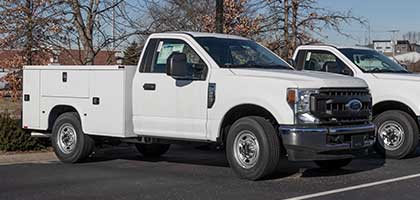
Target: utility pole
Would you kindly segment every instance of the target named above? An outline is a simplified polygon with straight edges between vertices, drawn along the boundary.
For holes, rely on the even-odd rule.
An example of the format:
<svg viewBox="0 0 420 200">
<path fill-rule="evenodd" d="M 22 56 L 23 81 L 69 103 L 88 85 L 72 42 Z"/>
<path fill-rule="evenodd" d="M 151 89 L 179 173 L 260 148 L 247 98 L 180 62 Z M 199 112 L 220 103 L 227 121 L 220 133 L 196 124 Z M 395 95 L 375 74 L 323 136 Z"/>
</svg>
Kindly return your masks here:
<svg viewBox="0 0 420 200">
<path fill-rule="evenodd" d="M 114 1 L 116 0 L 112 0 L 112 5 L 110 6 L 113 6 L 112 11 L 112 41 L 113 39 L 112 43 L 112 47 L 113 51 L 115 47 L 115 41 L 116 29 L 115 25 L 116 27 L 116 20 L 115 22 L 116 18 L 115 8 L 114 6 L 116 2 Z"/>
<path fill-rule="evenodd" d="M 222 0 L 216 0 L 216 11 L 215 28 L 217 33 L 223 33 L 224 31 L 224 15 L 223 17 L 224 11 L 224 1 Z"/>
<path fill-rule="evenodd" d="M 394 58 L 395 57 L 396 45 L 397 41 L 396 40 L 396 33 L 397 33 L 401 30 L 392 29 L 394 30 L 389 30 L 388 32 L 392 33 L 392 42 L 393 50 L 392 54 Z"/>
</svg>

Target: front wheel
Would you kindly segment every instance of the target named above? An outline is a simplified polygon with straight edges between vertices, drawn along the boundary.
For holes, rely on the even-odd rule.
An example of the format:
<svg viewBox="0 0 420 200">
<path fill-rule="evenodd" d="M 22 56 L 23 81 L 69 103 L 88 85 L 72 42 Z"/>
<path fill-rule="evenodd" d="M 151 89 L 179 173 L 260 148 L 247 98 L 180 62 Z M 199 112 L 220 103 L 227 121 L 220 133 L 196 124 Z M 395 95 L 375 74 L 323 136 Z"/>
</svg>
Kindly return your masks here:
<svg viewBox="0 0 420 200">
<path fill-rule="evenodd" d="M 333 170 L 338 169 L 339 169 L 348 165 L 352 162 L 352 159 L 350 157 L 349 159 L 345 159 L 331 160 L 324 160 L 314 161 L 320 168 Z"/>
<path fill-rule="evenodd" d="M 374 119 L 374 123 L 377 127 L 377 142 L 375 148 L 378 152 L 384 155 L 389 158 L 400 159 L 404 158 L 412 154 L 414 154 L 419 141 L 419 132 L 418 127 L 414 119 L 408 114 L 402 111 L 394 110 L 390 110 L 392 111 L 387 111 L 380 114 Z"/>
<path fill-rule="evenodd" d="M 253 117 L 245 117 L 238 120 L 231 127 L 227 136 L 226 143 L 226 152 L 229 163 L 234 172 L 241 178 L 252 180 L 257 180 L 270 175 L 275 171 L 279 161 L 280 155 L 280 141 L 272 124 L 264 118 L 252 116 Z"/>
</svg>

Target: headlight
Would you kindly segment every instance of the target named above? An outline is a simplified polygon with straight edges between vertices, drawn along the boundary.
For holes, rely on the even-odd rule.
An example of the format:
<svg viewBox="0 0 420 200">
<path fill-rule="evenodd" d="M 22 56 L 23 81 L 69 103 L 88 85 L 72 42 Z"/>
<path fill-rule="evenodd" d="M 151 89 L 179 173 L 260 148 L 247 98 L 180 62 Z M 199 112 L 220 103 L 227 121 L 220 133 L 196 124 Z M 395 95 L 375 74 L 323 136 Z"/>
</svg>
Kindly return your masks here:
<svg viewBox="0 0 420 200">
<path fill-rule="evenodd" d="M 317 89 L 288 89 L 287 96 L 287 100 L 294 112 L 295 116 L 295 123 L 298 124 L 315 124 L 319 122 L 320 121 L 316 117 L 311 114 L 311 95 L 319 93 Z"/>
</svg>

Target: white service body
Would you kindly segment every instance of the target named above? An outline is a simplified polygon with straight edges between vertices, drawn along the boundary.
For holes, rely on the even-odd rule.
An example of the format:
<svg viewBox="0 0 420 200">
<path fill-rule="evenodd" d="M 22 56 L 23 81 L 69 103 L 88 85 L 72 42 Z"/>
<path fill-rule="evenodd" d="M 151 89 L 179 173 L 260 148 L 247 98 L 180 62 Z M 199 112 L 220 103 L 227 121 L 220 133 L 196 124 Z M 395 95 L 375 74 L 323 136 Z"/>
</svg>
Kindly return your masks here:
<svg viewBox="0 0 420 200">
<path fill-rule="evenodd" d="M 23 101 L 23 124 L 24 128 L 36 130 L 47 130 L 49 127 L 49 120 L 51 111 L 58 106 L 63 105 L 70 105 L 80 114 L 83 131 L 90 134 L 95 135 L 118 137 L 133 137 L 132 112 L 132 101 L 131 89 L 135 66 L 25 66 L 24 71 L 23 94 L 29 95 L 30 101 Z M 92 103 L 94 97 L 100 97 L 98 106 Z M 63 81 L 63 76 L 67 76 L 65 81 Z"/>
</svg>

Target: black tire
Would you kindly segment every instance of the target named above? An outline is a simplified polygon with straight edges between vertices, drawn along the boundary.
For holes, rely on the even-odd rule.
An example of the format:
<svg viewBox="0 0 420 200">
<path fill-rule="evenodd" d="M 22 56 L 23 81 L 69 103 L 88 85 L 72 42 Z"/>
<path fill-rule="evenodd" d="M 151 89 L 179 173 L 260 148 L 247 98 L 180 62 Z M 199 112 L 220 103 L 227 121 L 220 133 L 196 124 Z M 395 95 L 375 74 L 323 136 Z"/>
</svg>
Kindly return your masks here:
<svg viewBox="0 0 420 200">
<path fill-rule="evenodd" d="M 278 136 L 272 124 L 262 117 L 251 116 L 249 117 L 245 117 L 238 120 L 232 125 L 226 139 L 226 151 L 228 162 L 235 173 L 241 178 L 251 180 L 258 180 L 271 175 L 276 170 L 280 157 L 280 144 Z M 235 156 L 235 151 L 238 152 L 235 148 L 235 139 L 239 138 L 244 133 L 249 133 L 253 134 L 254 138 L 258 142 L 259 148 L 258 147 L 259 156 L 254 159 L 255 161 L 253 166 L 244 167 L 239 158 Z"/>
<path fill-rule="evenodd" d="M 157 144 L 135 144 L 135 146 L 137 149 L 143 156 L 148 157 L 154 158 L 159 157 L 164 154 L 169 150 L 170 146 L 170 144 L 159 144 L 155 143 Z"/>
<path fill-rule="evenodd" d="M 52 131 L 52 144 L 54 151 L 56 155 L 62 162 L 67 163 L 75 163 L 84 161 L 93 151 L 95 144 L 94 140 L 89 136 L 83 133 L 79 116 L 76 112 L 69 112 L 60 115 L 55 122 Z M 75 135 L 76 138 L 74 148 L 66 148 L 60 145 L 59 137 L 61 129 L 67 129 L 72 129 L 76 132 Z"/>
<path fill-rule="evenodd" d="M 314 161 L 319 167 L 323 169 L 334 170 L 339 169 L 348 165 L 352 162 L 352 159 L 350 158 L 346 159 L 330 160 L 322 160 Z"/>
<path fill-rule="evenodd" d="M 375 117 L 374 122 L 377 128 L 377 141 L 375 146 L 375 150 L 379 153 L 389 158 L 396 159 L 402 159 L 407 157 L 415 153 L 419 140 L 419 131 L 418 126 L 415 120 L 410 115 L 405 112 L 397 110 L 387 111 L 382 113 Z M 387 124 L 394 123 L 395 125 L 395 121 L 403 130 L 404 134 L 403 141 L 400 146 L 397 145 L 398 148 L 385 148 L 383 142 L 381 142 L 380 132 L 384 129 Z"/>
</svg>

